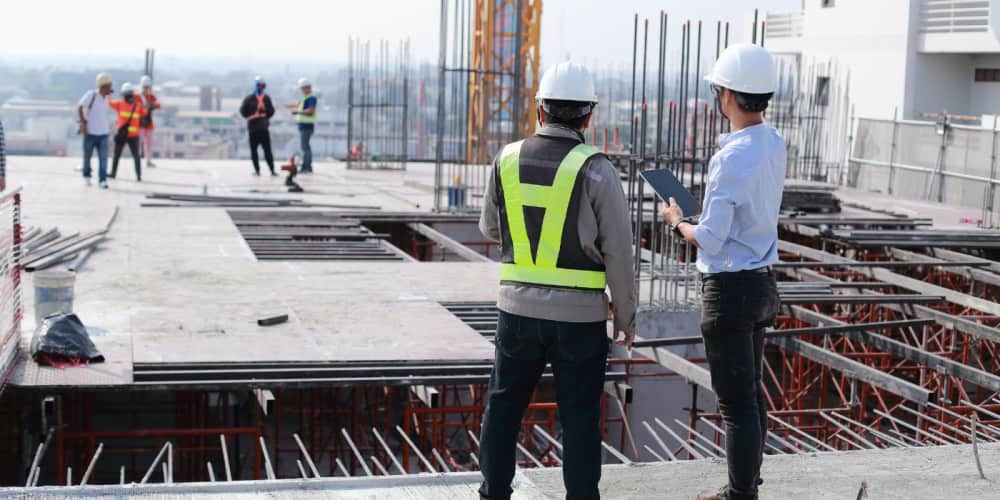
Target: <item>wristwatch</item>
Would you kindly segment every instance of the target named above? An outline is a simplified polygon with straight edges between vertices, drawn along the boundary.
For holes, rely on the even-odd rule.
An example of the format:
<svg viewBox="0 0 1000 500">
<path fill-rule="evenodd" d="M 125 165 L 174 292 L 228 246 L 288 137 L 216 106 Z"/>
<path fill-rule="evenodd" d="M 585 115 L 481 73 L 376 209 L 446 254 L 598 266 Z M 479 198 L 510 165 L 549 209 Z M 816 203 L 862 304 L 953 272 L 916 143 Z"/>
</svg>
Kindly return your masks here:
<svg viewBox="0 0 1000 500">
<path fill-rule="evenodd" d="M 696 217 L 692 216 L 687 216 L 679 219 L 670 225 L 671 230 L 678 236 L 683 237 L 683 234 L 679 230 L 679 225 L 682 223 L 688 223 L 693 225 L 697 223 Z"/>
</svg>

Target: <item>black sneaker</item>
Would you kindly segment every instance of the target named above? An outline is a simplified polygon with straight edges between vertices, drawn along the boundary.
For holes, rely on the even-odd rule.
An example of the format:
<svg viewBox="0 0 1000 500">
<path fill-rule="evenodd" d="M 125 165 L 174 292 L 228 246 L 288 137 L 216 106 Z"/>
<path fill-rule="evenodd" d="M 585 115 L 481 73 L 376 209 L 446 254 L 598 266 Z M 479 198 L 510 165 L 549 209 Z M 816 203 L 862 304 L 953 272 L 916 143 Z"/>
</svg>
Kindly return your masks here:
<svg viewBox="0 0 1000 500">
<path fill-rule="evenodd" d="M 279 176 L 278 175 L 274 170 L 270 171 L 270 176 L 275 177 Z"/>
<path fill-rule="evenodd" d="M 255 176 L 259 177 L 260 176 L 260 172 L 258 171 L 254 171 L 252 175 Z"/>
</svg>

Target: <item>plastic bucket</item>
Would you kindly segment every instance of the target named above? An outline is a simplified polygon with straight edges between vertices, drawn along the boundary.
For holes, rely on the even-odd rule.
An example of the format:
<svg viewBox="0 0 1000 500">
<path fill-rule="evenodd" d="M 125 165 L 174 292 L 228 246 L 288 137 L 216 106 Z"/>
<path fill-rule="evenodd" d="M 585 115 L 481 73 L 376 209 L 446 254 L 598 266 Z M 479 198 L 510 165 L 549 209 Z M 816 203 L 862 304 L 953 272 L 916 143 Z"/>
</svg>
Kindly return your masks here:
<svg viewBox="0 0 1000 500">
<path fill-rule="evenodd" d="M 35 291 L 35 321 L 40 323 L 42 319 L 53 314 L 72 313 L 73 308 L 75 273 L 67 271 L 39 271 L 32 274 Z"/>
</svg>

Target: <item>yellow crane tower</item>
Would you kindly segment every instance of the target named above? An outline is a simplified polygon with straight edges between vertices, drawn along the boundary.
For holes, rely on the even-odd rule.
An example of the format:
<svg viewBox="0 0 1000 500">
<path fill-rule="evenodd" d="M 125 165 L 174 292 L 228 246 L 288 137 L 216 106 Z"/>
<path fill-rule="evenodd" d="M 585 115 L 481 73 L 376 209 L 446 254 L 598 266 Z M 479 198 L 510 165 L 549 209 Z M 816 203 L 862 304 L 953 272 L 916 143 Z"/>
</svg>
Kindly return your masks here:
<svg viewBox="0 0 1000 500">
<path fill-rule="evenodd" d="M 534 99 L 539 79 L 540 29 L 542 6 L 542 0 L 475 0 L 472 21 L 472 38 L 470 46 L 470 70 L 468 94 L 467 133 L 467 162 L 474 164 L 489 163 L 501 144 L 526 137 L 533 132 L 536 121 Z"/>
</svg>

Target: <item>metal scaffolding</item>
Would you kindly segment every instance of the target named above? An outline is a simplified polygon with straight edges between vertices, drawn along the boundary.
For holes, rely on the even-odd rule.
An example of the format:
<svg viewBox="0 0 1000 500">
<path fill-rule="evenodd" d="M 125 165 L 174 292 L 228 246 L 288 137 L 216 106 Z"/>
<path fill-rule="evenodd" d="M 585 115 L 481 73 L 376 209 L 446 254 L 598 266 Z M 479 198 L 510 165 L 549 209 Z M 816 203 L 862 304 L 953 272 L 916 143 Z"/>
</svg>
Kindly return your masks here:
<svg viewBox="0 0 1000 500">
<path fill-rule="evenodd" d="M 371 42 L 349 39 L 348 92 L 347 115 L 347 148 L 346 163 L 348 169 L 382 169 L 405 170 L 409 151 L 408 135 L 410 54 L 409 41 L 400 41 L 393 52 L 390 42 L 382 40 L 373 51 Z"/>
</svg>

